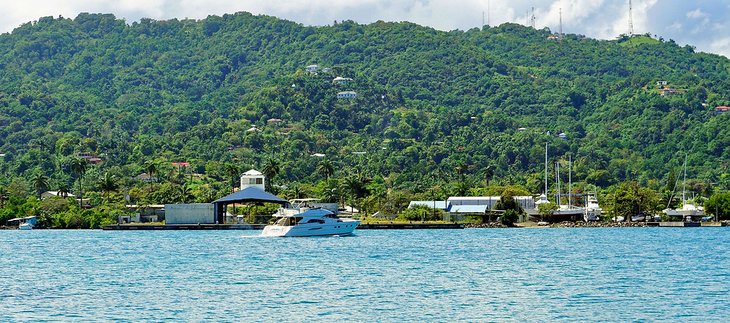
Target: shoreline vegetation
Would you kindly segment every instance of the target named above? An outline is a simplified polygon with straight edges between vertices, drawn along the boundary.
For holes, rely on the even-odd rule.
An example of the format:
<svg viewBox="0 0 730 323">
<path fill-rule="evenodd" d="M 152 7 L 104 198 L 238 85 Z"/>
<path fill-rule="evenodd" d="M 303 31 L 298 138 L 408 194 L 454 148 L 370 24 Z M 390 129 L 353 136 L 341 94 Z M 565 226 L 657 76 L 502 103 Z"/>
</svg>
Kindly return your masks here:
<svg viewBox="0 0 730 323">
<path fill-rule="evenodd" d="M 312 197 L 370 214 L 379 213 L 405 221 L 446 220 L 440 210 L 408 208 L 409 201 L 445 201 L 448 197 L 548 195 L 556 211 L 560 195 L 579 207 L 585 194 L 595 193 L 607 219 L 658 214 L 690 200 L 721 220 L 730 219 L 730 72 L 730 60 L 648 35 L 624 35 L 613 41 L 595 40 L 577 34 L 561 35 L 558 42 L 553 32 L 508 23 L 465 31 L 444 32 L 406 22 L 361 24 L 346 20 L 329 26 L 309 27 L 272 17 L 242 12 L 198 20 L 143 20 L 130 25 L 110 14 L 79 14 L 76 18 L 44 17 L 0 36 L 0 190 L 0 226 L 11 219 L 36 216 L 39 228 L 99 228 L 140 212 L 146 206 L 179 203 L 208 203 L 231 193 L 244 171 L 255 167 L 266 176 L 266 191 L 287 199 Z M 498 209 L 505 210 L 502 225 L 511 226 L 522 212 L 506 199 Z M 271 207 L 238 205 L 231 214 L 273 214 Z M 544 186 L 543 178 L 549 174 L 566 187 Z M 482 217 L 474 222 L 491 222 L 494 218 Z"/>
<path fill-rule="evenodd" d="M 543 224 L 537 222 L 529 221 L 510 226 L 497 222 L 473 223 L 462 223 L 464 229 L 520 229 L 524 228 L 528 229 L 541 228 L 632 228 L 655 227 L 658 225 L 649 225 L 653 222 L 615 222 L 595 221 L 587 222 L 579 221 L 575 222 L 567 221 L 555 223 Z M 371 221 L 362 223 L 365 225 L 386 225 L 390 224 L 403 225 L 411 225 L 415 226 L 422 225 L 427 225 L 454 224 L 454 223 L 434 221 L 421 222 L 407 221 Z M 730 227 L 730 221 L 726 220 L 718 222 L 704 222 L 696 227 Z M 163 226 L 166 224 L 158 222 L 159 223 L 143 223 L 131 224 L 139 226 Z M 13 230 L 18 229 L 15 227 L 2 225 L 0 230 Z M 43 230 L 63 230 L 66 228 L 44 228 Z"/>
</svg>

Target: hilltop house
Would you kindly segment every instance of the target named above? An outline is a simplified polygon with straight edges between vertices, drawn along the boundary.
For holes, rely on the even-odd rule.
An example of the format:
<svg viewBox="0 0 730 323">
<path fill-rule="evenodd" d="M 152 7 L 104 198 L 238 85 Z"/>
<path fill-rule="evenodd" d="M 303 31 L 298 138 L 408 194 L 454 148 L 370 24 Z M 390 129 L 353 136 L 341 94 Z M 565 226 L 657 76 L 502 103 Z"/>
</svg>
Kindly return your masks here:
<svg viewBox="0 0 730 323">
<path fill-rule="evenodd" d="M 715 109 L 715 113 L 718 114 L 726 113 L 726 112 L 730 111 L 730 106 L 717 106 Z"/>
<path fill-rule="evenodd" d="M 356 98 L 357 94 L 355 91 L 345 91 L 337 93 L 337 98 L 340 99 L 352 99 Z"/>
<path fill-rule="evenodd" d="M 44 200 L 48 198 L 55 197 L 65 198 L 70 197 L 74 198 L 76 196 L 70 193 L 62 193 L 58 191 L 46 191 L 42 193 L 41 194 L 41 200 Z"/>
<path fill-rule="evenodd" d="M 93 153 L 80 153 L 79 152 L 78 157 L 83 159 L 87 161 L 88 163 L 96 165 L 100 164 L 104 161 Z"/>
<path fill-rule="evenodd" d="M 306 71 L 311 73 L 315 73 L 319 68 L 319 66 L 317 65 L 310 65 L 306 66 Z"/>
<path fill-rule="evenodd" d="M 664 87 L 660 89 L 659 88 L 659 93 L 661 96 L 665 96 L 677 94 L 679 92 L 675 89 L 670 87 Z"/>
<path fill-rule="evenodd" d="M 332 80 L 333 84 L 338 85 L 346 85 L 352 81 L 354 79 L 350 78 L 341 77 L 337 77 Z"/>
</svg>

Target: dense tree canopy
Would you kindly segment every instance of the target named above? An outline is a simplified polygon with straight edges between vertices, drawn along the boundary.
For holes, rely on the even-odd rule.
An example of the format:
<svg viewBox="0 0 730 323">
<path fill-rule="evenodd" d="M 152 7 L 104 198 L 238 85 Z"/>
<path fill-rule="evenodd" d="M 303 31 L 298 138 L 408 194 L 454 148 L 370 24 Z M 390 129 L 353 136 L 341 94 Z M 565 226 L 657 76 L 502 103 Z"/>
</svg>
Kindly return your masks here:
<svg viewBox="0 0 730 323">
<path fill-rule="evenodd" d="M 378 22 L 367 25 L 346 21 L 323 27 L 309 27 L 272 17 L 238 13 L 199 20 L 142 20 L 129 25 L 111 15 L 83 13 L 73 19 L 45 17 L 0 36 L 0 153 L 4 154 L 0 168 L 6 176 L 0 183 L 12 201 L 10 189 L 22 186 L 28 191 L 46 189 L 103 192 L 103 200 L 122 196 L 152 203 L 180 200 L 209 201 L 236 186 L 234 173 L 253 168 L 266 171 L 283 190 L 291 182 L 308 183 L 308 192 L 330 200 L 351 197 L 395 207 L 397 190 L 418 194 L 474 193 L 482 186 L 515 184 L 535 193 L 542 191 L 543 148 L 548 141 L 551 161 L 574 155 L 573 179 L 579 189 L 607 187 L 630 180 L 662 192 L 688 153 L 688 172 L 696 193 L 708 196 L 715 190 L 727 190 L 730 185 L 730 113 L 716 114 L 713 107 L 730 103 L 730 60 L 720 56 L 695 52 L 691 47 L 642 36 L 622 37 L 611 42 L 566 34 L 560 42 L 547 38 L 552 32 L 512 24 L 461 31 L 443 32 L 409 23 Z M 82 153 L 102 159 L 99 165 L 78 164 Z M 667 81 L 674 93 L 661 96 L 657 81 Z M 340 91 L 357 91 L 355 99 L 336 99 Z M 185 169 L 170 167 L 170 162 L 189 162 Z M 368 197 L 373 193 L 389 196 L 388 201 Z M 319 70 L 308 73 L 305 66 L 317 63 Z M 353 79 L 348 82 L 334 83 L 337 76 Z M 331 184 L 330 178 L 342 180 L 347 186 Z M 140 184 L 141 172 L 152 178 Z"/>
</svg>

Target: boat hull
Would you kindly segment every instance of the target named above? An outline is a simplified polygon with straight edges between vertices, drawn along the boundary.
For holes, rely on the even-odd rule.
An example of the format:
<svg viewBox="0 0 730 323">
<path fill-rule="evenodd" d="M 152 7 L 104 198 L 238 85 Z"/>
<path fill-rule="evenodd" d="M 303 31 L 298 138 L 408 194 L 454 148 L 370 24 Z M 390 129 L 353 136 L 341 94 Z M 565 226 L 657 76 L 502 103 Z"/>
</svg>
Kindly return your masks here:
<svg viewBox="0 0 730 323">
<path fill-rule="evenodd" d="M 359 220 L 350 220 L 328 224 L 301 224 L 293 226 L 267 225 L 264 229 L 261 236 L 278 237 L 296 237 L 319 236 L 326 236 L 337 235 L 342 236 L 347 235 L 351 235 L 360 222 Z"/>
</svg>

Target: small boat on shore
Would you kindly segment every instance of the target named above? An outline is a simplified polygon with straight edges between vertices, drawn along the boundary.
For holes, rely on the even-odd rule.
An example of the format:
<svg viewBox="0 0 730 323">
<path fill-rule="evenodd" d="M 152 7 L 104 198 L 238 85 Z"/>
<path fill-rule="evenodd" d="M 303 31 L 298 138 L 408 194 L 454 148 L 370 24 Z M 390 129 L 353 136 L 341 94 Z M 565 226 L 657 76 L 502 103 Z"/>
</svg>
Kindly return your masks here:
<svg viewBox="0 0 730 323">
<path fill-rule="evenodd" d="M 588 194 L 586 199 L 586 203 L 584 217 L 584 221 L 588 222 L 591 221 L 596 221 L 600 220 L 601 212 L 602 214 L 602 209 L 599 205 L 597 198 L 592 194 Z"/>
<path fill-rule="evenodd" d="M 30 223 L 24 222 L 26 223 L 23 223 L 19 224 L 18 229 L 21 230 L 31 230 L 33 229 L 33 225 Z"/>
<path fill-rule="evenodd" d="M 262 232 L 262 236 L 279 237 L 297 237 L 338 235 L 340 236 L 351 235 L 355 229 L 360 224 L 360 220 L 348 219 L 340 218 L 329 210 L 318 208 L 310 209 L 306 207 L 301 209 L 281 209 L 274 215 L 277 219 L 274 224 L 267 225 Z"/>
</svg>

